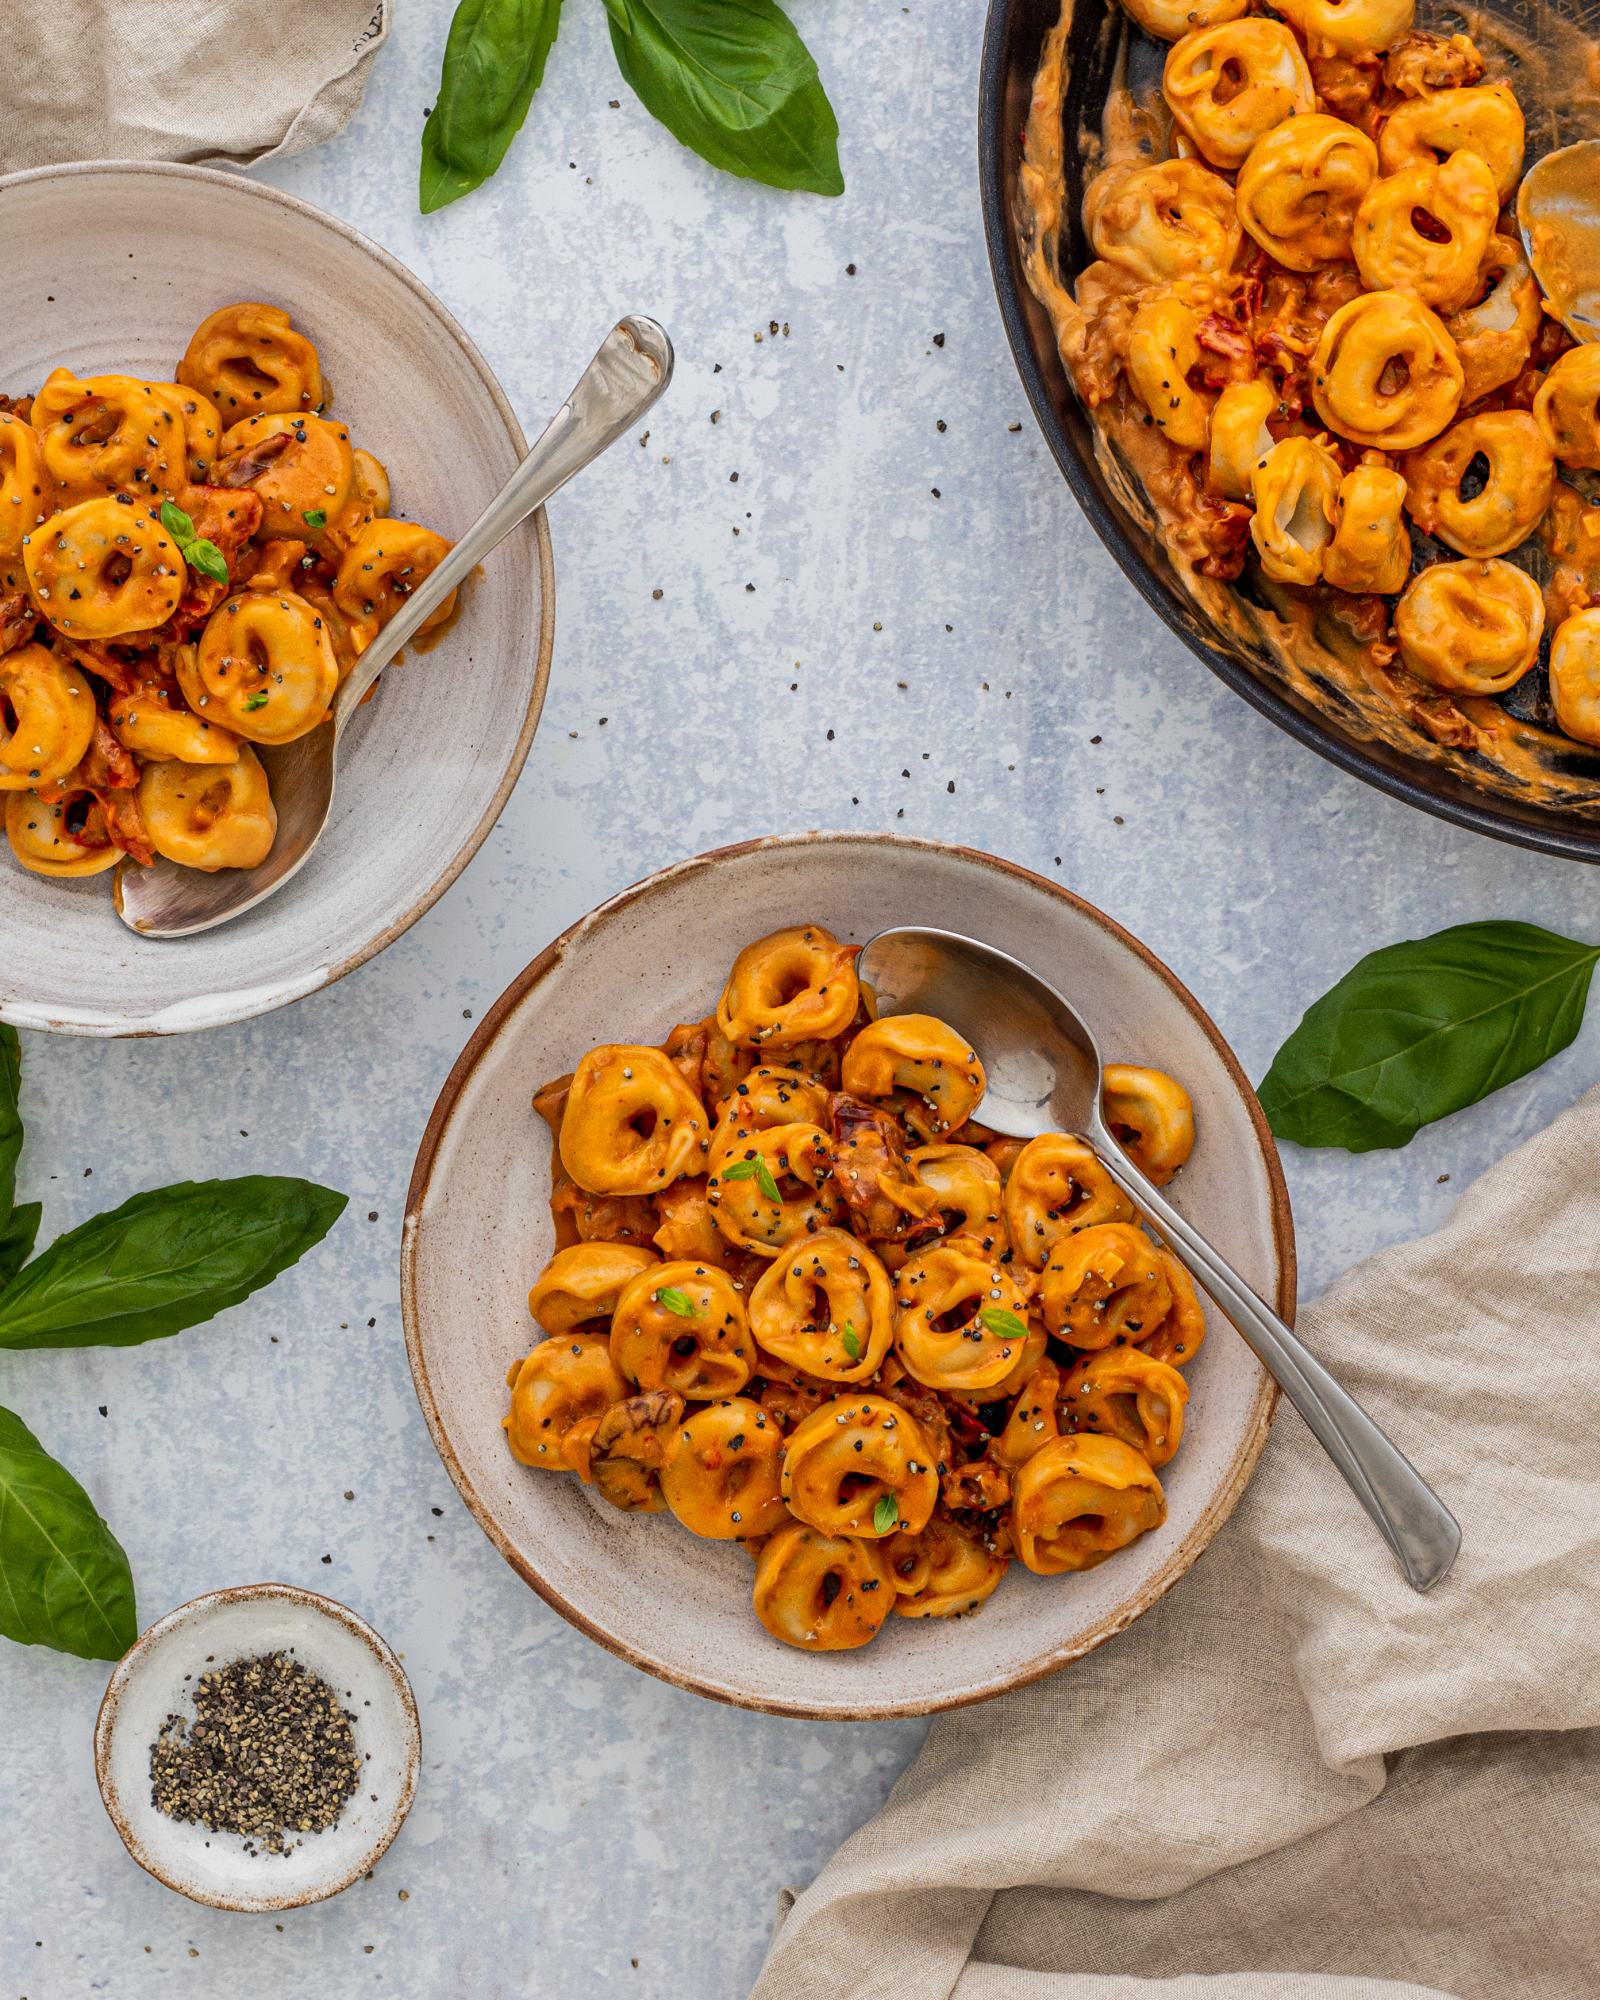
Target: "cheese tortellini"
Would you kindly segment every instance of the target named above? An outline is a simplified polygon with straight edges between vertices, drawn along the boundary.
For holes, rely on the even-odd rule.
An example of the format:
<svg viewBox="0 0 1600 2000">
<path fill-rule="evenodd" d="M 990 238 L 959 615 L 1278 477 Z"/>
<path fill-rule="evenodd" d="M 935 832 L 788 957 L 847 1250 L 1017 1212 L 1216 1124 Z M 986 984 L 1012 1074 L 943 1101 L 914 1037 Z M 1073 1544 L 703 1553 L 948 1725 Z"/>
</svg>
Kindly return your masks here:
<svg viewBox="0 0 1600 2000">
<path fill-rule="evenodd" d="M 705 1540 L 743 1543 L 755 1561 L 753 1611 L 776 1641 L 813 1651 L 866 1645 L 890 1617 L 939 1620 L 980 1610 L 1015 1559 L 1048 1576 L 1092 1566 L 1164 1518 L 1158 1469 L 1180 1448 L 1189 1389 L 1181 1373 L 1204 1339 L 1204 1314 L 1185 1269 L 1146 1233 L 1090 1148 L 1069 1134 L 1007 1141 L 974 1121 L 985 1087 L 979 1052 L 953 1023 L 916 1013 L 881 1015 L 855 975 L 856 949 L 816 923 L 793 923 L 745 946 L 707 1017 L 674 1026 L 663 1043 L 599 1044 L 533 1099 L 551 1133 L 557 1247 L 527 1294 L 539 1338 L 508 1372 L 507 1443 L 523 1465 L 573 1473 L 599 1499 L 628 1514 L 663 1513 Z M 1103 1108 L 1115 1134 L 1158 1181 L 1179 1173 L 1195 1147 L 1194 1108 L 1181 1082 L 1160 1069 L 1119 1062 L 1106 1070 Z"/>
</svg>

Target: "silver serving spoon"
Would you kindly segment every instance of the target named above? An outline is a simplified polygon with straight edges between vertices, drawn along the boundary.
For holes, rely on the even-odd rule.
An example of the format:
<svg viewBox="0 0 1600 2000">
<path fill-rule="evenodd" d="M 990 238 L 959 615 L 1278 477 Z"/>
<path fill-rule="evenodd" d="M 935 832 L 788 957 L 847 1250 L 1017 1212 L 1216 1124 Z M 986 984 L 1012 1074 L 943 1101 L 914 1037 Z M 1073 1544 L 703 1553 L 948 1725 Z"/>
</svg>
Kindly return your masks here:
<svg viewBox="0 0 1600 2000">
<path fill-rule="evenodd" d="M 1579 343 L 1600 341 L 1600 140 L 1589 139 L 1545 155 L 1525 174 L 1517 195 L 1518 224 L 1529 261 L 1555 315 Z"/>
<path fill-rule="evenodd" d="M 927 1011 L 969 1036 L 984 1065 L 987 1088 L 973 1117 L 1009 1137 L 1028 1138 L 1063 1130 L 1087 1141 L 1119 1187 L 1156 1226 L 1174 1254 L 1213 1297 L 1300 1413 L 1388 1542 L 1414 1590 L 1427 1591 L 1449 1572 L 1460 1544 L 1459 1525 L 1404 1456 L 1282 1321 L 1134 1165 L 1106 1126 L 1101 1107 L 1103 1065 L 1098 1047 L 1083 1020 L 1062 996 L 1019 961 L 969 937 L 936 929 L 896 928 L 875 935 L 859 955 L 858 974 L 874 991 L 880 1014 Z"/>
<path fill-rule="evenodd" d="M 496 498 L 373 641 L 337 692 L 328 723 L 283 746 L 258 746 L 278 813 L 277 835 L 270 856 L 254 869 L 202 872 L 158 859 L 152 867 L 119 866 L 114 900 L 124 923 L 146 938 L 179 938 L 212 928 L 253 909 L 287 883 L 307 862 L 324 830 L 332 807 L 339 741 L 372 683 L 429 616 L 507 534 L 632 427 L 664 391 L 672 375 L 673 351 L 666 332 L 653 319 L 632 314 L 613 327 L 570 394 Z"/>
</svg>

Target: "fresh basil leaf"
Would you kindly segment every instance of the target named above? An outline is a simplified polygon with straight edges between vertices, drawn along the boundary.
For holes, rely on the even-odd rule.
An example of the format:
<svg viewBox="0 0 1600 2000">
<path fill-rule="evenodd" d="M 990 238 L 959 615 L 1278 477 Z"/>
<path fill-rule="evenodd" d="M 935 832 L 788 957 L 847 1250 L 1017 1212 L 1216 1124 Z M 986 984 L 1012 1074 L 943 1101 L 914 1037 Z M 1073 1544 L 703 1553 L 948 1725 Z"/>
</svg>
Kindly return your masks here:
<svg viewBox="0 0 1600 2000">
<path fill-rule="evenodd" d="M 60 1237 L 20 1271 L 0 1297 L 0 1348 L 128 1345 L 173 1334 L 213 1317 L 271 1280 L 322 1239 L 346 1205 L 346 1196 L 295 1178 L 250 1176 L 232 1180 L 186 1183 L 142 1193 Z"/>
<path fill-rule="evenodd" d="M 229 581 L 229 571 L 226 559 L 214 543 L 206 539 L 195 539 L 184 546 L 182 551 L 188 565 L 204 576 L 214 581 L 225 584 Z"/>
<path fill-rule="evenodd" d="M 0 1635 L 22 1644 L 39 1644 L 89 1659 L 118 1659 L 138 1635 L 135 1596 L 127 1557 L 83 1488 L 44 1448 L 15 1414 L 0 1406 Z"/>
<path fill-rule="evenodd" d="M 195 527 L 191 516 L 170 500 L 163 500 L 159 512 L 160 524 L 181 546 L 195 540 Z"/>
<path fill-rule="evenodd" d="M 0 1022 L 0 1225 L 10 1212 L 15 1198 L 15 1171 L 22 1144 L 24 1131 L 20 1110 L 20 1042 L 15 1028 Z"/>
<path fill-rule="evenodd" d="M 0 1291 L 5 1288 L 31 1255 L 42 1214 L 42 1204 L 30 1203 L 13 1207 L 8 1219 L 0 1223 Z"/>
<path fill-rule="evenodd" d="M 669 1287 L 664 1287 L 657 1290 L 653 1295 L 656 1301 L 676 1316 L 690 1318 L 695 1316 L 696 1310 L 694 1304 L 687 1294 L 680 1289 Z"/>
<path fill-rule="evenodd" d="M 778 1184 L 765 1160 L 757 1160 L 755 1164 L 755 1177 L 758 1188 L 770 1202 L 776 1205 L 781 1204 L 781 1196 Z"/>
<path fill-rule="evenodd" d="M 1016 1340 L 1027 1340 L 1027 1330 L 1025 1322 L 1015 1313 L 1007 1309 L 994 1306 L 986 1306 L 980 1310 L 979 1319 L 987 1330 L 999 1336 Z"/>
<path fill-rule="evenodd" d="M 897 1498 L 892 1494 L 886 1493 L 881 1495 L 875 1505 L 872 1518 L 874 1528 L 880 1535 L 888 1533 L 897 1525 L 899 1518 L 899 1506 Z"/>
<path fill-rule="evenodd" d="M 418 203 L 423 213 L 432 213 L 475 189 L 494 174 L 525 118 L 558 31 L 561 0 L 460 0 L 449 30 L 439 87 L 423 131 Z"/>
<path fill-rule="evenodd" d="M 741 1181 L 751 1179 L 756 1176 L 760 1162 L 753 1158 L 736 1160 L 722 1169 L 716 1178 L 726 1181 Z"/>
<path fill-rule="evenodd" d="M 842 1332 L 841 1341 L 847 1356 L 852 1360 L 859 1360 L 862 1350 L 860 1339 L 852 1323 L 847 1322 Z"/>
<path fill-rule="evenodd" d="M 269 697 L 268 690 L 258 690 L 250 695 L 242 705 L 245 712 L 253 712 L 259 710 L 267 704 Z"/>
<path fill-rule="evenodd" d="M 845 189 L 837 151 L 838 126 L 815 63 L 794 25 L 774 0 L 605 0 L 613 48 L 621 73 L 646 107 L 678 140 L 717 168 L 779 187 L 837 196 Z"/>
<path fill-rule="evenodd" d="M 1310 1008 L 1278 1053 L 1258 1090 L 1273 1133 L 1305 1146 L 1335 1146 L 1354 1152 L 1404 1146 L 1422 1126 L 1462 1109 L 1537 1067 L 1572 1042 L 1581 1023 L 1593 969 L 1600 949 L 1522 922 L 1493 920 L 1455 926 L 1421 939 L 1398 943 L 1365 956 Z"/>
<path fill-rule="evenodd" d="M 325 509 L 304 510 L 301 516 L 307 525 L 316 530 L 322 529 L 326 524 L 327 517 Z"/>
</svg>

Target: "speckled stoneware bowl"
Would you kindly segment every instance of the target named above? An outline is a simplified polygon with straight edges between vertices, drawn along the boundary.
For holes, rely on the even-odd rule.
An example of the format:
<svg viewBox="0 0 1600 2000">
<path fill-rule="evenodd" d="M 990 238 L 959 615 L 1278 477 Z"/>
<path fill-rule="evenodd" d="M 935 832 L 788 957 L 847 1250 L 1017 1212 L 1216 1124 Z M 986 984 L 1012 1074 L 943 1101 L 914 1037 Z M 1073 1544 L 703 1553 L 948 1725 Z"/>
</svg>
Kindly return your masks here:
<svg viewBox="0 0 1600 2000">
<path fill-rule="evenodd" d="M 59 882 L 23 872 L 0 843 L 0 1017 L 22 1026 L 96 1035 L 184 1032 L 257 1015 L 322 987 L 372 956 L 412 924 L 450 884 L 491 829 L 523 766 L 542 707 L 553 635 L 553 565 L 543 512 L 504 542 L 467 590 L 461 616 L 436 646 L 393 669 L 347 733 L 329 831 L 303 874 L 260 909 L 212 932 L 170 942 L 136 938 L 114 914 L 109 876 Z M 527 449 L 516 418 L 483 358 L 438 300 L 381 248 L 303 202 L 234 174 L 174 165 L 110 163 L 42 170 L 0 179 L 6 305 L 0 336 L 0 391 L 31 391 L 53 366 L 170 380 L 196 323 L 222 303 L 255 298 L 282 305 L 318 345 L 337 414 L 389 468 L 396 509 L 451 536 L 469 526 Z"/>
<path fill-rule="evenodd" d="M 401 1663 L 383 1639 L 357 1615 L 332 1599 L 280 1582 L 218 1590 L 190 1601 L 153 1624 L 118 1663 L 103 1698 L 95 1730 L 96 1775 L 108 1814 L 135 1861 L 170 1888 L 211 1907 L 249 1912 L 282 1910 L 324 1900 L 361 1878 L 387 1850 L 411 1809 L 420 1770 L 420 1728 L 414 1699 Z M 363 1759 L 361 1786 L 331 1829 L 304 1837 L 284 1855 L 247 1853 L 241 1837 L 170 1819 L 152 1805 L 149 1751 L 169 1713 L 193 1715 L 192 1687 L 201 1674 L 239 1658 L 287 1649 L 328 1683 L 354 1718 L 354 1746 Z"/>
<path fill-rule="evenodd" d="M 1294 1248 L 1289 1206 L 1274 1146 L 1243 1071 L 1198 1003 L 1143 946 L 1091 906 L 1024 869 L 973 851 L 895 837 L 837 834 L 768 839 L 685 861 L 621 893 L 549 944 L 488 1012 L 449 1077 L 427 1127 L 409 1191 L 403 1250 L 403 1302 L 412 1373 L 435 1442 L 462 1495 L 499 1551 L 557 1611 L 625 1659 L 684 1687 L 749 1708 L 828 1719 L 922 1714 L 982 1699 L 1054 1671 L 1124 1629 L 1185 1573 L 1236 1504 L 1265 1440 L 1277 1393 L 1246 1347 L 1211 1309 L 1212 1333 L 1193 1365 L 1184 1449 L 1162 1474 L 1170 1509 L 1165 1526 L 1084 1575 L 1042 1581 L 1015 1565 L 978 1616 L 948 1622 L 894 1619 L 860 1651 L 810 1655 L 771 1639 L 750 1610 L 751 1563 L 739 1548 L 693 1538 L 668 1516 L 623 1517 L 571 1478 L 518 1465 L 505 1444 L 506 1368 L 534 1342 L 525 1294 L 554 1246 L 548 1210 L 550 1141 L 530 1096 L 601 1040 L 661 1041 L 674 1024 L 707 1014 L 740 947 L 779 925 L 815 919 L 856 944 L 888 925 L 928 923 L 971 933 L 1025 960 L 1069 995 L 1095 1027 L 1109 1058 L 1145 1060 L 1177 1073 L 1193 1094 L 1200 1138 L 1174 1198 L 1286 1318 L 1294 1309 Z"/>
</svg>

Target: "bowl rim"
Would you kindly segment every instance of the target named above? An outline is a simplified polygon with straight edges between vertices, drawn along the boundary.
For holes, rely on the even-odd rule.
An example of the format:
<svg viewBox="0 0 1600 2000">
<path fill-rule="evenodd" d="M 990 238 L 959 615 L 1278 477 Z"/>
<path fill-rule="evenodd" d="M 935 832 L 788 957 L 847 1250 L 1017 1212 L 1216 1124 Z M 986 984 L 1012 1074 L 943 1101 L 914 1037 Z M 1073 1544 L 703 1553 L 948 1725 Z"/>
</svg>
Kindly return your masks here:
<svg viewBox="0 0 1600 2000">
<path fill-rule="evenodd" d="M 936 1698 L 826 1706 L 741 1692 L 661 1661 L 607 1632 L 565 1598 L 511 1543 L 468 1475 L 441 1420 L 423 1349 L 415 1280 L 422 1221 L 440 1146 L 461 1096 L 486 1053 L 531 991 L 561 965 L 576 934 L 688 875 L 704 872 L 729 859 L 814 845 L 867 843 L 974 864 L 1042 890 L 1099 926 L 1156 973 L 1210 1041 L 1247 1109 L 1268 1181 L 1271 1232 L 1279 1274 L 1276 1303 L 1280 1316 L 1292 1325 L 1296 1309 L 1297 1265 L 1291 1205 L 1275 1142 L 1243 1068 L 1209 1014 L 1164 962 L 1131 933 L 1084 898 L 1022 865 L 980 849 L 913 835 L 838 830 L 768 835 L 705 851 L 654 871 L 606 899 L 561 931 L 509 984 L 483 1016 L 449 1072 L 426 1123 L 408 1188 L 403 1219 L 401 1262 L 402 1317 L 413 1384 L 436 1449 L 463 1500 L 500 1555 L 549 1607 L 616 1656 L 676 1687 L 737 1707 L 771 1715 L 826 1721 L 872 1721 L 923 1716 L 972 1705 L 1039 1680 L 1094 1650 L 1126 1628 L 1166 1594 L 1201 1554 L 1233 1511 L 1261 1455 L 1279 1400 L 1278 1386 L 1262 1368 L 1245 1433 L 1225 1477 L 1182 1542 L 1131 1600 L 1078 1639 L 1044 1654 L 992 1685 Z"/>
<path fill-rule="evenodd" d="M 266 1581 L 208 1591 L 167 1612 L 142 1632 L 113 1668 L 97 1711 L 93 1740 L 97 1785 L 108 1816 L 132 1858 L 163 1885 L 195 1902 L 220 1910 L 261 1913 L 305 1907 L 343 1892 L 375 1865 L 396 1838 L 414 1803 L 421 1767 L 421 1728 L 415 1697 L 399 1656 L 366 1620 L 336 1599 L 289 1583 Z M 236 1603 L 266 1599 L 291 1602 L 343 1627 L 364 1644 L 384 1670 L 405 1726 L 404 1774 L 396 1802 L 383 1828 L 357 1861 L 328 1886 L 295 1895 L 227 1896 L 175 1878 L 136 1834 L 123 1810 L 110 1773 L 111 1745 L 121 1713 L 121 1698 L 132 1676 L 157 1643 L 180 1624 L 204 1619 L 212 1610 Z"/>
<path fill-rule="evenodd" d="M 1180 598 L 1155 576 L 1118 516 L 1097 490 L 1059 420 L 1046 375 L 1030 336 L 1019 277 L 1013 263 L 1014 235 L 1006 203 L 1004 164 L 1008 54 L 1022 0 L 989 0 L 980 60 L 977 135 L 981 210 L 990 272 L 1011 353 L 1035 419 L 1075 500 L 1125 576 L 1166 625 L 1223 683 L 1290 736 L 1344 772 L 1433 817 L 1492 838 L 1566 859 L 1600 864 L 1600 826 L 1590 820 L 1586 834 L 1553 815 L 1534 824 L 1519 817 L 1487 791 L 1468 798 L 1433 792 L 1418 779 L 1371 756 L 1358 741 L 1314 720 L 1236 658 L 1191 631 Z"/>
<path fill-rule="evenodd" d="M 494 828 L 525 767 L 547 695 L 554 641 L 555 573 L 547 512 L 542 505 L 530 518 L 539 591 L 539 621 L 533 644 L 533 680 L 528 704 L 502 780 L 451 861 L 404 912 L 373 937 L 324 968 L 314 984 L 262 1000 L 253 988 L 207 997 L 220 1002 L 202 1021 L 186 1021 L 182 1027 L 154 1027 L 141 1017 L 125 1017 L 126 1025 L 109 1027 L 66 1019 L 41 1019 L 32 1007 L 18 1024 L 48 1032 L 111 1039 L 136 1039 L 229 1026 L 274 1011 L 330 986 L 377 955 L 419 920 L 450 888 Z M 527 454 L 527 440 L 517 416 L 491 367 L 469 334 L 436 294 L 392 253 L 340 217 L 284 190 L 234 171 L 175 162 L 110 159 L 29 168 L 0 177 L 0 200 L 19 186 L 103 173 L 157 176 L 226 186 L 236 193 L 273 203 L 306 222 L 329 228 L 404 284 L 453 340 L 482 383 L 519 458 Z M 0 1020 L 10 1019 L 4 995 L 0 995 Z"/>
</svg>

